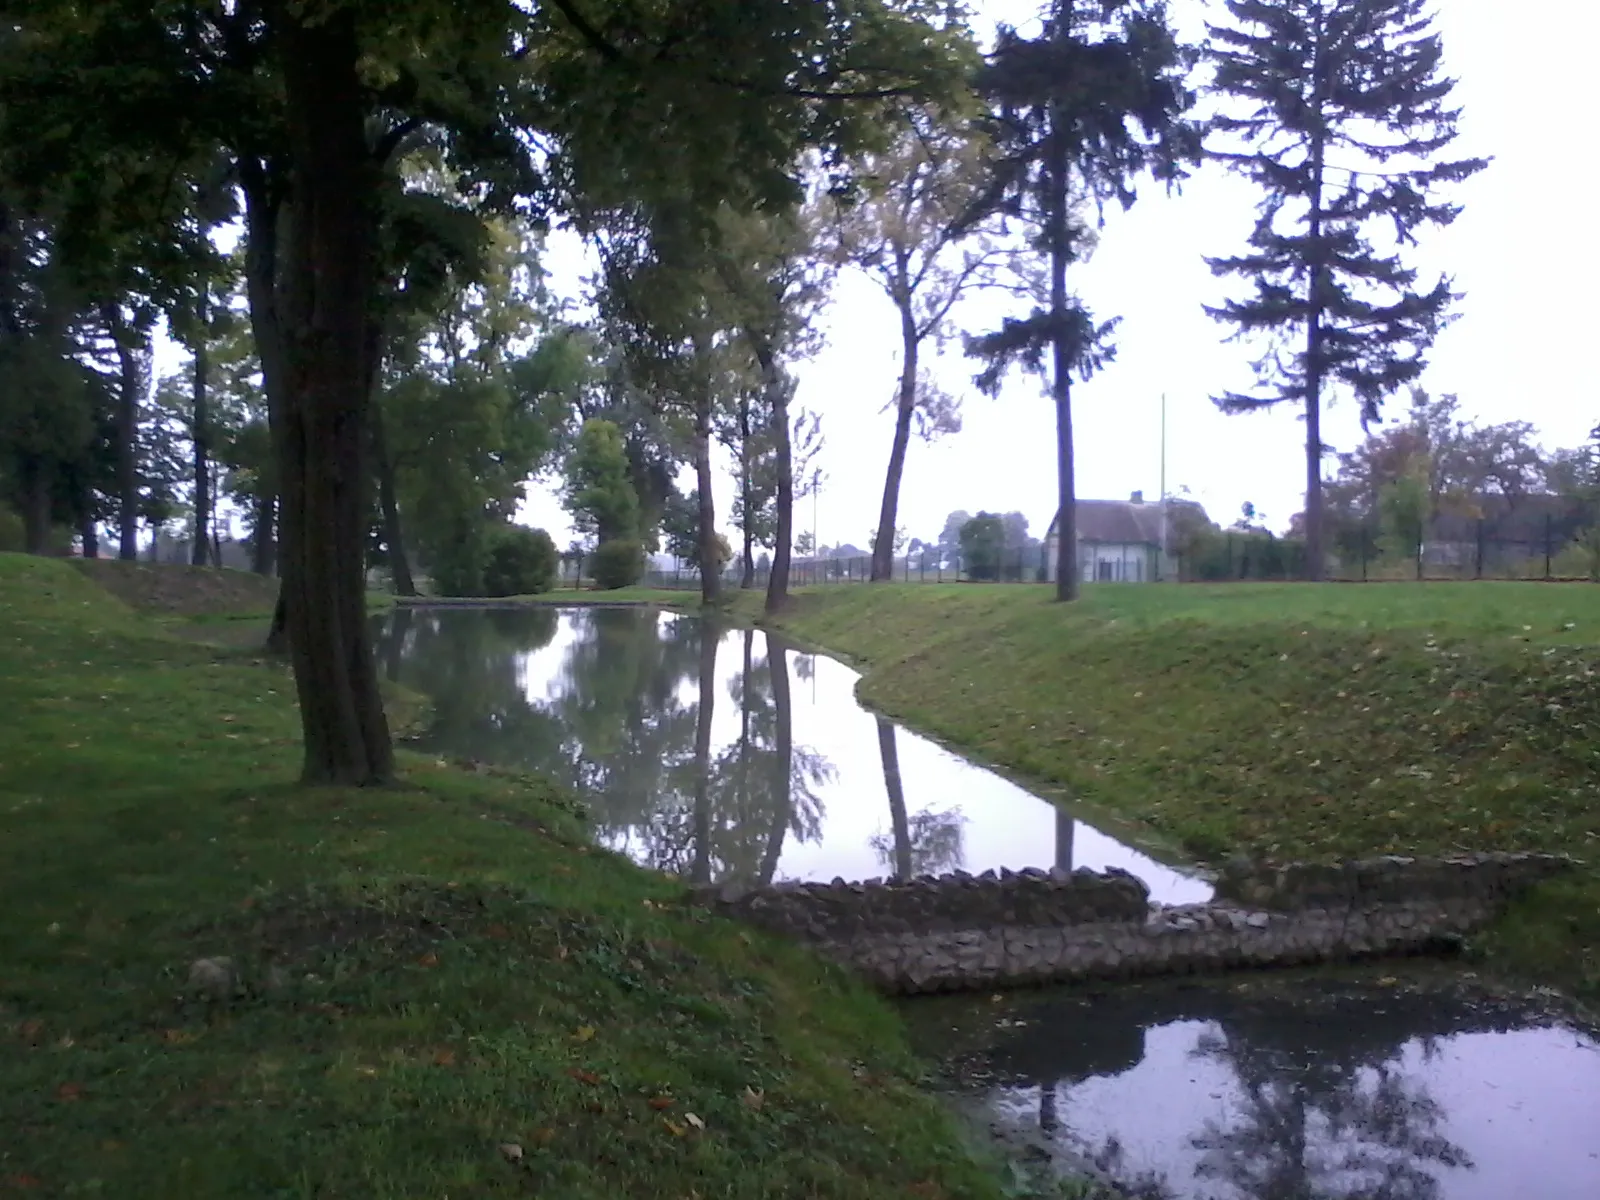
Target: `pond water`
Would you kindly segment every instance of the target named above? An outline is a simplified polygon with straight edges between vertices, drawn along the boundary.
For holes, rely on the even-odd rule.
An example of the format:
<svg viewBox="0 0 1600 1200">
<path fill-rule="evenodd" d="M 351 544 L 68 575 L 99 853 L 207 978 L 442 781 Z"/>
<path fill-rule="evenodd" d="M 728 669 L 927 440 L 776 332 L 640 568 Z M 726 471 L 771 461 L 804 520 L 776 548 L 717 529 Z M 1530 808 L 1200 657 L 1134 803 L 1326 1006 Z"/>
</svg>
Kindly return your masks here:
<svg viewBox="0 0 1600 1200">
<path fill-rule="evenodd" d="M 1186 1200 L 1591 1200 L 1600 1197 L 1600 1043 L 1593 1031 L 1530 1001 L 1491 996 L 1458 976 L 1430 971 L 1386 978 L 1377 972 L 1239 976 L 1213 982 L 1120 987 L 1112 995 L 1072 991 L 1017 993 L 985 1005 L 939 1000 L 906 1004 L 918 1042 L 950 1064 L 968 1104 L 996 1135 L 1071 1175 L 1089 1165 L 1132 1196 Z"/>
<path fill-rule="evenodd" d="M 912 1001 L 903 1007 L 926 1054 L 945 1062 L 974 1116 L 1067 1175 L 1090 1166 L 1134 1196 L 1192 1200 L 1588 1200 L 1600 1199 L 1600 1040 L 1558 1012 L 1474 990 L 1454 971 L 1386 975 L 1374 973 L 1271 974 L 1190 982 Z M 421 745 L 432 752 L 549 773 L 586 793 L 596 840 L 649 866 L 700 880 L 827 880 L 1009 867 L 1121 867 L 1144 879 L 1159 902 L 1208 900 L 1210 885 L 1146 856 L 1019 787 L 859 707 L 853 670 L 764 634 L 643 608 L 400 610 L 383 618 L 378 646 L 388 675 L 432 697 L 437 719 Z"/>
<path fill-rule="evenodd" d="M 399 609 L 381 619 L 378 649 L 388 676 L 431 697 L 437 718 L 419 747 L 436 753 L 546 772 L 585 792 L 597 841 L 652 867 L 707 881 L 847 880 L 1008 867 L 1120 867 L 1141 877 L 1161 903 L 1188 903 L 1210 898 L 1210 884 L 1150 858 L 1037 796 L 862 708 L 853 697 L 858 674 L 835 660 L 797 650 L 774 636 L 647 608 L 440 609 Z"/>
</svg>

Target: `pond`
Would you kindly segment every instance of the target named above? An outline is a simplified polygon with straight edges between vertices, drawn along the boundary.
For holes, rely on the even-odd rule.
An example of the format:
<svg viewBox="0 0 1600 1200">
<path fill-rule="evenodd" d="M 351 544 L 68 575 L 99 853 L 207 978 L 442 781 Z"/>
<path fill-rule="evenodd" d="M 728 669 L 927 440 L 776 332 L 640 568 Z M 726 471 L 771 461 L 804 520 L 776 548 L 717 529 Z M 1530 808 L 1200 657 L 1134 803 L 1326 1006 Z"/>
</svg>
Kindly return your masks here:
<svg viewBox="0 0 1600 1200">
<path fill-rule="evenodd" d="M 436 753 L 543 772 L 585 792 L 597 841 L 647 866 L 704 881 L 849 880 L 1007 867 L 1120 867 L 1142 878 L 1161 903 L 1187 903 L 1210 898 L 1210 884 L 1155 860 L 997 775 L 860 707 L 854 696 L 857 673 L 835 660 L 801 651 L 766 633 L 645 607 L 527 608 L 402 608 L 382 618 L 378 647 L 388 676 L 431 697 L 437 719 L 418 747 Z"/>
<path fill-rule="evenodd" d="M 1132 1196 L 1200 1200 L 1588 1200 L 1600 1197 L 1600 1043 L 1594 1032 L 1548 1004 L 1497 994 L 1443 967 L 1383 974 L 1378 970 L 1259 975 L 1122 987 L 1113 994 L 1066 990 L 1011 994 L 979 1006 L 957 1000 L 922 1001 L 904 1006 L 923 1049 L 945 1060 L 964 1102 L 997 1138 L 1072 1175 L 1090 1168 Z"/>
<path fill-rule="evenodd" d="M 965 1108 L 994 1131 L 1069 1176 L 1090 1167 L 1134 1196 L 1206 1200 L 1589 1200 L 1600 1197 L 1600 1040 L 1560 1012 L 1478 989 L 1453 969 L 1398 971 L 1391 965 L 1374 972 L 1233 976 L 1218 980 L 913 1001 L 903 1007 L 926 1054 L 944 1062 Z M 647 608 L 401 609 L 381 619 L 379 649 L 387 675 L 431 697 L 437 718 L 420 747 L 439 754 L 547 773 L 586 794 L 595 839 L 644 865 L 700 881 L 846 880 L 1006 867 L 1122 867 L 1146 881 L 1155 900 L 1171 904 L 1208 900 L 1210 884 L 1151 858 L 1024 789 L 857 705 L 854 670 L 765 634 Z"/>
</svg>

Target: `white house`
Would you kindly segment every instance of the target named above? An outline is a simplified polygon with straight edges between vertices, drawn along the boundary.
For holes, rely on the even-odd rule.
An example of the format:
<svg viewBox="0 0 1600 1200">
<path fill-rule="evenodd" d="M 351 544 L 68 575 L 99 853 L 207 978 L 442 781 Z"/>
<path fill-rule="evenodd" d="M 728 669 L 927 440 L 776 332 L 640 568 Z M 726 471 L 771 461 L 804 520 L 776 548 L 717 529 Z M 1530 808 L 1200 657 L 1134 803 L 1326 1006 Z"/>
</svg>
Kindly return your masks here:
<svg viewBox="0 0 1600 1200">
<path fill-rule="evenodd" d="M 1145 503 L 1142 494 L 1136 491 L 1128 501 L 1079 499 L 1075 506 L 1079 577 L 1085 582 L 1152 582 L 1176 577 L 1171 550 L 1175 540 L 1178 511 L 1183 508 L 1185 517 L 1196 511 L 1205 520 L 1205 514 L 1194 501 L 1170 499 L 1164 503 Z M 1055 582 L 1059 558 L 1058 514 L 1051 524 L 1045 540 L 1047 579 Z"/>
</svg>

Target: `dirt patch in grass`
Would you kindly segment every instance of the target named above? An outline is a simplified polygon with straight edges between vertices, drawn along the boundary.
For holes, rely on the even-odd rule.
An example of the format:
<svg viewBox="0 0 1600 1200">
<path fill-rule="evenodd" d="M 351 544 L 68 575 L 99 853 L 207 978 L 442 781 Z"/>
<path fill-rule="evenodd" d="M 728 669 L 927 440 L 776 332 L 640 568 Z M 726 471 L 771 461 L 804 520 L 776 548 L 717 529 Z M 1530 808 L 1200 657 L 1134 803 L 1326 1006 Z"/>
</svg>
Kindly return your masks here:
<svg viewBox="0 0 1600 1200">
<path fill-rule="evenodd" d="M 135 610 L 146 614 L 171 616 L 242 615 L 270 614 L 276 604 L 278 580 L 239 570 L 101 559 L 74 559 L 73 564 L 87 576 Z"/>
</svg>

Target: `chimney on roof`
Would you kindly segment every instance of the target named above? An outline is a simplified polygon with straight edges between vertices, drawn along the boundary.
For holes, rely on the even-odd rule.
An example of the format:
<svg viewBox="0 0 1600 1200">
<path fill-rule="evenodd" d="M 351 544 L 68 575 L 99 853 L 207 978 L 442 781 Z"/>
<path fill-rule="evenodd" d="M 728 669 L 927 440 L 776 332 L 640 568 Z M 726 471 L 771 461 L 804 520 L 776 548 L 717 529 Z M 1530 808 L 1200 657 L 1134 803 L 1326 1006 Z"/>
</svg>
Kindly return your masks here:
<svg viewBox="0 0 1600 1200">
<path fill-rule="evenodd" d="M 1130 502 L 1134 504 L 1144 504 L 1144 498 L 1142 490 L 1132 492 L 1130 499 Z"/>
</svg>

